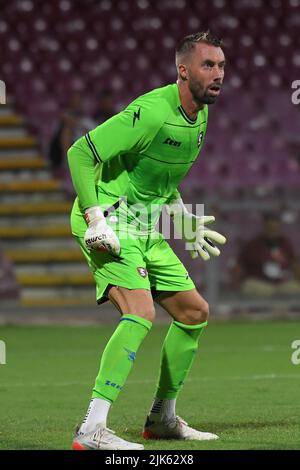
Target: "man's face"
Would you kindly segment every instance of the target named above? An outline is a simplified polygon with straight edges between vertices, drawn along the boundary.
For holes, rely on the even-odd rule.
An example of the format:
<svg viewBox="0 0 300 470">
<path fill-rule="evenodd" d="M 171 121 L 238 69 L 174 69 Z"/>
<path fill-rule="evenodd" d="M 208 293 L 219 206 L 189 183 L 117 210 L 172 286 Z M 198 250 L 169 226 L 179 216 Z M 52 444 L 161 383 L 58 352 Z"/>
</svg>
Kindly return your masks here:
<svg viewBox="0 0 300 470">
<path fill-rule="evenodd" d="M 222 49 L 205 43 L 198 43 L 190 54 L 186 64 L 186 77 L 188 82 L 188 86 L 192 94 L 195 101 L 200 104 L 210 104 L 214 103 L 218 96 L 223 82 L 224 76 L 225 58 Z"/>
</svg>

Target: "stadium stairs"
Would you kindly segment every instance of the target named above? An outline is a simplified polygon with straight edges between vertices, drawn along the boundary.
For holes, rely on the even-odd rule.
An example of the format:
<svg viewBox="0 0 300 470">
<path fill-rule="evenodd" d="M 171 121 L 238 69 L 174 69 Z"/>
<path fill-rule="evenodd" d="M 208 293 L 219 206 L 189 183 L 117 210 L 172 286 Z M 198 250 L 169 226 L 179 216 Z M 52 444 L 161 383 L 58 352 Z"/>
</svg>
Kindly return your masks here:
<svg viewBox="0 0 300 470">
<path fill-rule="evenodd" d="M 77 245 L 70 232 L 69 216 L 72 202 L 64 193 L 60 181 L 53 179 L 45 159 L 40 153 L 36 139 L 28 134 L 24 120 L 15 111 L 11 99 L 8 104 L 0 106 L 0 232 L 1 244 L 5 254 L 14 264 L 17 279 L 21 288 L 21 306 L 65 306 L 95 304 L 95 291 L 92 277 Z"/>
</svg>

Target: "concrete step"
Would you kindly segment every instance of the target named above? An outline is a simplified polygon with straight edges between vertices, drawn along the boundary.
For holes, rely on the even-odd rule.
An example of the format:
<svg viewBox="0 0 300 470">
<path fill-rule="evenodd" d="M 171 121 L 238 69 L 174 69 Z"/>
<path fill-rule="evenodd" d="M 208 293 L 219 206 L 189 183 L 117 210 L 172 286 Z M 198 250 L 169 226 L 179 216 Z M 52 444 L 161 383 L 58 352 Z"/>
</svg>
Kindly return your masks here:
<svg viewBox="0 0 300 470">
<path fill-rule="evenodd" d="M 0 139 L 5 138 L 12 138 L 17 139 L 26 137 L 28 134 L 27 130 L 25 128 L 18 126 L 12 126 L 4 127 L 0 126 Z"/>
<path fill-rule="evenodd" d="M 22 158 L 26 159 L 27 158 L 36 158 L 40 157 L 40 151 L 38 147 L 20 148 L 1 148 L 0 146 L 0 161 L 3 159 L 14 158 L 18 158 L 16 159 Z"/>
<path fill-rule="evenodd" d="M 39 306 L 73 306 L 96 305 L 96 295 L 95 286 L 76 286 L 74 287 L 59 286 L 53 287 L 40 287 L 36 288 L 30 287 L 23 287 L 21 295 L 21 304 L 24 306 L 32 306 L 30 307 Z"/>
<path fill-rule="evenodd" d="M 31 227 L 16 226 L 12 227 L 0 227 L 0 238 L 12 240 L 16 239 L 39 238 L 58 238 L 71 237 L 71 230 L 69 225 L 58 225 L 54 226 L 47 226 L 41 227 L 37 226 Z"/>
<path fill-rule="evenodd" d="M 22 137 L 15 138 L 11 137 L 0 137 L 0 148 L 4 149 L 9 148 L 14 148 L 27 147 L 25 148 L 36 146 L 37 142 L 35 138 L 31 136 L 26 136 Z"/>
<path fill-rule="evenodd" d="M 0 216 L 6 216 L 10 215 L 14 216 L 25 215 L 32 215 L 47 216 L 50 214 L 69 214 L 71 210 L 73 202 L 69 201 L 56 201 L 51 202 L 44 201 L 46 202 L 40 202 L 34 203 L 34 202 L 15 204 L 0 205 Z"/>
<path fill-rule="evenodd" d="M 21 286 L 41 287 L 50 286 L 72 286 L 95 285 L 92 275 L 89 271 L 85 273 L 74 273 L 54 274 L 23 274 L 17 275 L 17 280 Z"/>
<path fill-rule="evenodd" d="M 84 297 L 78 297 L 76 292 L 74 292 L 74 295 L 68 298 L 68 297 L 63 296 L 63 294 L 47 297 L 46 296 L 40 297 L 30 296 L 21 298 L 21 307 L 57 307 L 80 306 L 84 307 L 87 306 L 92 306 L 96 305 L 95 293 Z"/>
<path fill-rule="evenodd" d="M 41 238 L 29 238 L 24 241 L 22 238 L 16 239 L 18 238 L 11 239 L 9 238 L 1 240 L 1 245 L 4 252 L 23 251 L 35 251 L 33 250 L 49 252 L 56 250 L 59 251 L 67 250 L 70 251 L 79 249 L 79 245 L 74 236 L 69 237 Z"/>
<path fill-rule="evenodd" d="M 17 226 L 25 229 L 32 228 L 41 228 L 46 229 L 47 227 L 62 226 L 70 226 L 70 214 L 66 213 L 56 214 L 48 214 L 46 213 L 42 216 L 38 214 L 34 215 L 16 215 L 12 213 L 10 216 L 4 216 L 0 217 L 0 229 L 12 229 Z"/>
<path fill-rule="evenodd" d="M 44 192 L 28 192 L 24 195 L 21 190 L 21 192 L 14 192 L 0 193 L 0 206 L 3 206 L 11 204 L 15 205 L 20 204 L 20 205 L 24 204 L 24 199 L 25 197 L 28 204 L 33 204 L 37 203 L 51 202 L 55 203 L 62 202 L 66 200 L 66 195 L 62 191 Z"/>
<path fill-rule="evenodd" d="M 79 247 L 75 250 L 60 249 L 52 251 L 48 250 L 32 250 L 32 249 L 24 251 L 22 250 L 8 250 L 5 252 L 9 259 L 13 261 L 16 264 L 26 263 L 30 264 L 35 263 L 69 263 L 84 262 L 84 256 Z M 73 269 L 74 265 L 71 265 L 72 269 Z"/>
<path fill-rule="evenodd" d="M 0 116 L 2 117 L 11 116 L 15 114 L 13 109 L 12 104 L 11 104 L 7 102 L 7 104 L 1 104 L 0 107 Z"/>
<path fill-rule="evenodd" d="M 24 122 L 24 120 L 19 116 L 15 114 L 11 113 L 9 114 L 0 114 L 0 127 L 19 126 L 23 124 Z"/>
<path fill-rule="evenodd" d="M 42 156 L 36 157 L 26 157 L 18 156 L 16 157 L 4 158 L 0 158 L 0 171 L 11 170 L 17 171 L 21 171 L 25 169 L 34 170 L 41 170 L 47 168 L 47 163 Z"/>
<path fill-rule="evenodd" d="M 48 181 L 53 179 L 52 175 L 48 169 L 38 169 L 34 170 L 28 169 L 20 169 L 16 172 L 15 170 L 0 170 L 0 184 L 2 183 L 6 184 L 6 183 L 18 181 L 19 182 L 26 182 L 34 180 L 43 181 Z"/>
<path fill-rule="evenodd" d="M 44 276 L 46 275 L 51 276 L 55 275 L 60 276 L 66 276 L 73 275 L 86 274 L 90 273 L 90 269 L 84 258 L 83 254 L 79 260 L 80 261 L 70 262 L 67 261 L 58 263 L 54 262 L 46 263 L 42 263 L 34 261 L 27 263 L 19 263 L 15 264 L 15 272 L 17 276 Z"/>
<path fill-rule="evenodd" d="M 4 182 L 0 183 L 0 193 L 5 193 L 10 192 L 15 193 L 20 192 L 52 192 L 57 191 L 61 188 L 61 183 L 56 180 L 33 180 L 31 181 L 11 181 L 6 183 Z"/>
</svg>

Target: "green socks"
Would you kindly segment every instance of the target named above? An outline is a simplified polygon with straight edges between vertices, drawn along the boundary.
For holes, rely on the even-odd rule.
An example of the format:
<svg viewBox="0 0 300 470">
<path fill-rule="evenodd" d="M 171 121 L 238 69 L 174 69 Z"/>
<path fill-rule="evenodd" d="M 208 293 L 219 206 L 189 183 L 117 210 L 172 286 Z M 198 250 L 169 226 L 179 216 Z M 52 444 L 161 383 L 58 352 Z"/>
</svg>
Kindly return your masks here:
<svg viewBox="0 0 300 470">
<path fill-rule="evenodd" d="M 133 364 L 139 347 L 146 336 L 152 325 L 150 321 L 136 315 L 128 314 L 124 314 L 121 318 L 120 322 L 114 333 L 107 344 L 101 358 L 100 368 L 93 391 L 92 398 L 100 398 L 114 402 L 125 383 Z"/>
<path fill-rule="evenodd" d="M 108 342 L 102 355 L 99 372 L 95 382 L 92 398 L 99 398 L 113 402 L 117 399 L 119 393 L 125 383 L 136 357 L 136 354 L 142 342 L 153 324 L 149 321 L 136 315 L 126 314 L 122 316 L 118 326 Z M 157 399 L 166 399 L 171 400 L 176 398 L 183 385 L 192 365 L 195 354 L 198 348 L 198 340 L 207 322 L 196 325 L 187 325 L 173 320 L 164 342 L 161 357 L 161 364 L 156 396 Z"/>
<path fill-rule="evenodd" d="M 192 365 L 195 354 L 198 348 L 198 341 L 199 337 L 202 332 L 204 327 L 207 326 L 207 321 L 196 325 L 189 325 L 181 323 L 177 321 L 173 321 L 168 332 L 163 345 L 161 357 L 161 364 L 156 396 L 157 399 L 172 399 L 176 398 Z"/>
</svg>

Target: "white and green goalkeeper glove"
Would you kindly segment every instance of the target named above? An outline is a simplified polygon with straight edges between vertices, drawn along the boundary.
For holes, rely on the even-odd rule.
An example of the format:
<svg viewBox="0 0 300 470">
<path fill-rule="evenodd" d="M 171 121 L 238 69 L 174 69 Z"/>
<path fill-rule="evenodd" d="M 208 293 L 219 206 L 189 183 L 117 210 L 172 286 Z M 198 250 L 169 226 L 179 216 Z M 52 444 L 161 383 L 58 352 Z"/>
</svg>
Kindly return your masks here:
<svg viewBox="0 0 300 470">
<path fill-rule="evenodd" d="M 116 234 L 106 222 L 103 212 L 99 206 L 95 206 L 85 210 L 85 219 L 88 224 L 88 227 L 85 234 L 84 239 L 85 244 L 89 250 L 102 251 L 111 253 L 114 256 L 118 256 L 120 253 L 120 243 L 118 238 Z"/>
<path fill-rule="evenodd" d="M 222 245 L 226 243 L 226 238 L 216 231 L 208 229 L 206 225 L 215 221 L 215 216 L 204 216 L 200 217 L 188 212 L 181 198 L 171 201 L 167 207 L 167 211 L 173 221 L 175 229 L 178 235 L 186 242 L 186 246 L 192 258 L 196 258 L 200 255 L 205 261 L 210 259 L 210 255 L 216 256 L 220 256 L 220 249 L 213 243 L 215 242 Z"/>
</svg>

